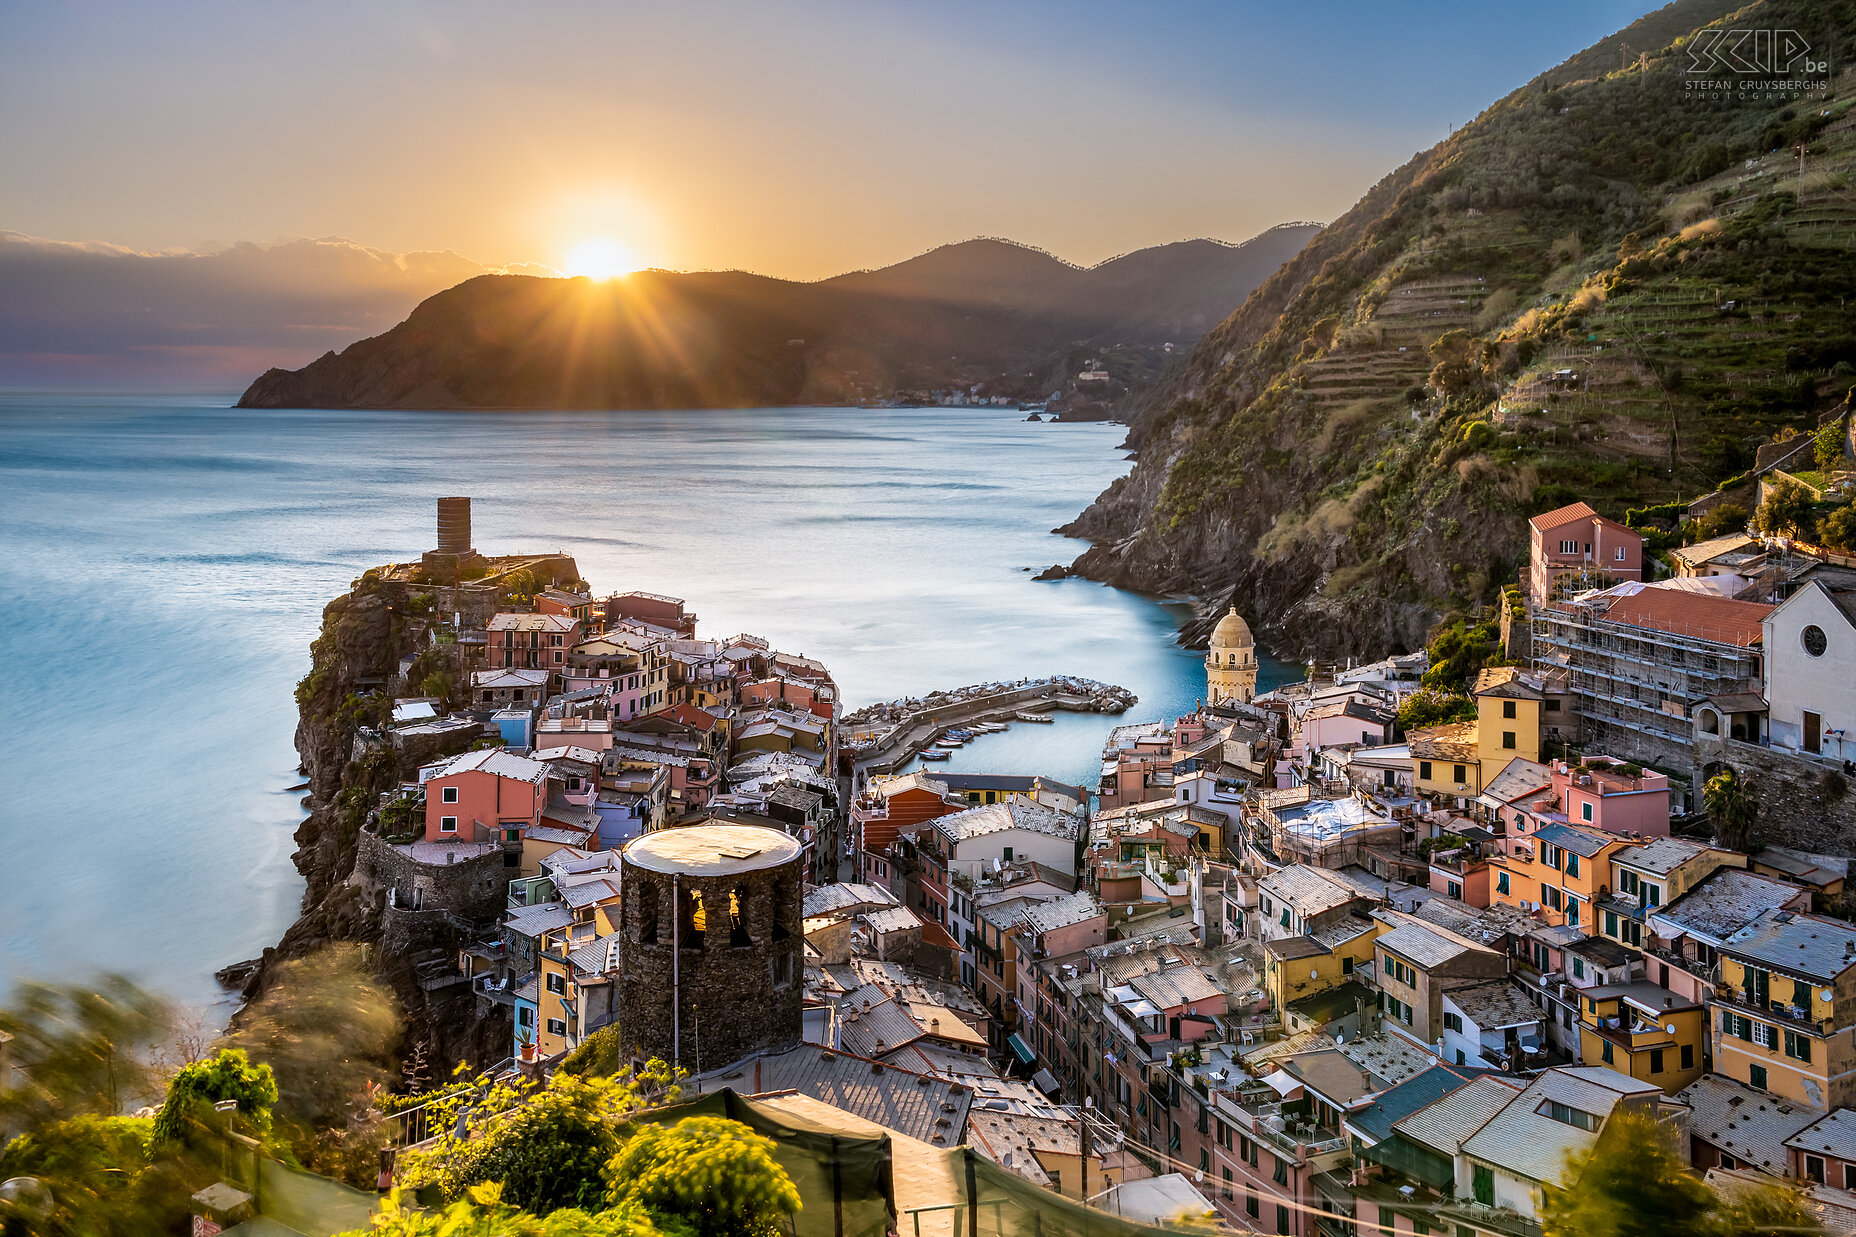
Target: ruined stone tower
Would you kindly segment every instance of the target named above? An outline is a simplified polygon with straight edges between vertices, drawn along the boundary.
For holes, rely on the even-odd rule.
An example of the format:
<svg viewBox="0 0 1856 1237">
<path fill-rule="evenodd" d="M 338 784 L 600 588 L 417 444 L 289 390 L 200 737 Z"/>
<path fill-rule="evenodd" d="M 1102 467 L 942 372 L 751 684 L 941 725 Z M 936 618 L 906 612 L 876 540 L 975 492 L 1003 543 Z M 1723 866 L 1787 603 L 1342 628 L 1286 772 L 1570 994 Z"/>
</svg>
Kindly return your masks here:
<svg viewBox="0 0 1856 1237">
<path fill-rule="evenodd" d="M 442 577 L 449 576 L 480 561 L 481 557 L 472 545 L 471 514 L 471 498 L 451 496 L 437 498 L 437 524 L 438 544 L 436 549 L 422 555 L 422 566 L 429 573 Z"/>
<path fill-rule="evenodd" d="M 802 847 L 784 832 L 757 826 L 713 824 L 660 830 L 637 838 L 624 848 L 621 886 L 622 926 L 619 1032 L 624 1049 L 638 1061 L 657 1057 L 696 1072 L 723 1067 L 756 1052 L 786 1050 L 802 1039 Z"/>
</svg>

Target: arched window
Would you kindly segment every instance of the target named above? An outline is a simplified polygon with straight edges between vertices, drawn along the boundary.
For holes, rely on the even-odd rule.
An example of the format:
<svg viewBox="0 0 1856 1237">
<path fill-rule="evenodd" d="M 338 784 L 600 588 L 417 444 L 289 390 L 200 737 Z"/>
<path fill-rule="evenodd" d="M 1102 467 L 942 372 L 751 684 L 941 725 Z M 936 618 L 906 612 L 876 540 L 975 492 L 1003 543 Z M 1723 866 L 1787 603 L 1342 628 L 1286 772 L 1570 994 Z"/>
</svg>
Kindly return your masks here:
<svg viewBox="0 0 1856 1237">
<path fill-rule="evenodd" d="M 746 907 L 748 892 L 745 886 L 739 886 L 729 891 L 730 943 L 731 947 L 745 947 L 753 944 L 747 925 Z"/>
<path fill-rule="evenodd" d="M 679 913 L 679 946 L 686 949 L 700 949 L 704 947 L 704 938 L 707 926 L 703 897 L 700 890 L 687 888 L 681 890 Z"/>
<path fill-rule="evenodd" d="M 655 943 L 658 939 L 658 914 L 661 892 L 655 884 L 645 884 L 638 891 L 638 904 L 634 921 L 635 931 L 634 939 L 641 943 Z"/>
</svg>

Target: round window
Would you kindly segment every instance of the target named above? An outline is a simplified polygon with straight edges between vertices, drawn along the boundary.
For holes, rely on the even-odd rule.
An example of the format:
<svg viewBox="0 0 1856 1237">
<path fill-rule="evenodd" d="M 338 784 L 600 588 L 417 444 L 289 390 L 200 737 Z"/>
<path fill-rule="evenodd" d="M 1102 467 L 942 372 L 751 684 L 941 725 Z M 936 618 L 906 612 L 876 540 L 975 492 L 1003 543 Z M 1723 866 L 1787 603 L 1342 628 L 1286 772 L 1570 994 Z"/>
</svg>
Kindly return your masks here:
<svg viewBox="0 0 1856 1237">
<path fill-rule="evenodd" d="M 1815 625 L 1809 625 L 1804 628 L 1801 634 L 1803 648 L 1811 657 L 1818 657 L 1823 655 L 1827 648 L 1827 638 L 1825 632 L 1819 627 Z"/>
</svg>

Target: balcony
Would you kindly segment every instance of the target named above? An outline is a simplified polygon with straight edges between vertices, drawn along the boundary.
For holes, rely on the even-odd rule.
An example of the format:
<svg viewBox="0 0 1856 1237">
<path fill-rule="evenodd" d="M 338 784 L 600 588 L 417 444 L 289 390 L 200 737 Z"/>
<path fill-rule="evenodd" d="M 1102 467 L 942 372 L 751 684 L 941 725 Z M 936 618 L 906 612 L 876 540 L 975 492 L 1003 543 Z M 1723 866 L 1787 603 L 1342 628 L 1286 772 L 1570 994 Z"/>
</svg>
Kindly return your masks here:
<svg viewBox="0 0 1856 1237">
<path fill-rule="evenodd" d="M 1744 989 L 1717 984 L 1714 997 L 1715 1003 L 1746 1011 L 1761 1018 L 1768 1019 L 1783 1025 L 1804 1029 L 1821 1036 L 1828 1035 L 1834 1030 L 1834 1019 L 1814 1019 L 1809 1011 L 1783 1002 L 1774 1001 L 1760 1002 Z"/>
<path fill-rule="evenodd" d="M 1340 1131 L 1315 1123 L 1308 1114 L 1280 1101 L 1269 1088 L 1243 1087 L 1236 1094 L 1220 1093 L 1214 1098 L 1214 1108 L 1229 1117 L 1235 1116 L 1234 1124 L 1258 1140 L 1281 1150 L 1300 1165 L 1317 1156 L 1345 1150 L 1349 1141 Z"/>
</svg>

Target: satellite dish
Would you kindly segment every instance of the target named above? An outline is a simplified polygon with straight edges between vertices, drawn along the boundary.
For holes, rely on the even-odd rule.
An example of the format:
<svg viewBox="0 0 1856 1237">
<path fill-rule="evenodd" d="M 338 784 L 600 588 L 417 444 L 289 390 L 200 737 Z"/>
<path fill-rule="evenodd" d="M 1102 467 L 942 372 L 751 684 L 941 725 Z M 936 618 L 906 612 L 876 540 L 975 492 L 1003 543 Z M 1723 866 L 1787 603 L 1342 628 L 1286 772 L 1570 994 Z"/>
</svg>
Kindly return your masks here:
<svg viewBox="0 0 1856 1237">
<path fill-rule="evenodd" d="M 1819 992 L 1819 999 L 1829 1002 L 1834 1000 L 1834 991 L 1830 989 L 1826 989 Z"/>
<path fill-rule="evenodd" d="M 1310 974 L 1310 979 L 1319 979 L 1319 972 L 1318 968 L 1312 968 Z"/>
<path fill-rule="evenodd" d="M 1676 1031 L 1676 1027 L 1672 1022 L 1664 1025 L 1665 1032 L 1673 1035 Z"/>
</svg>

